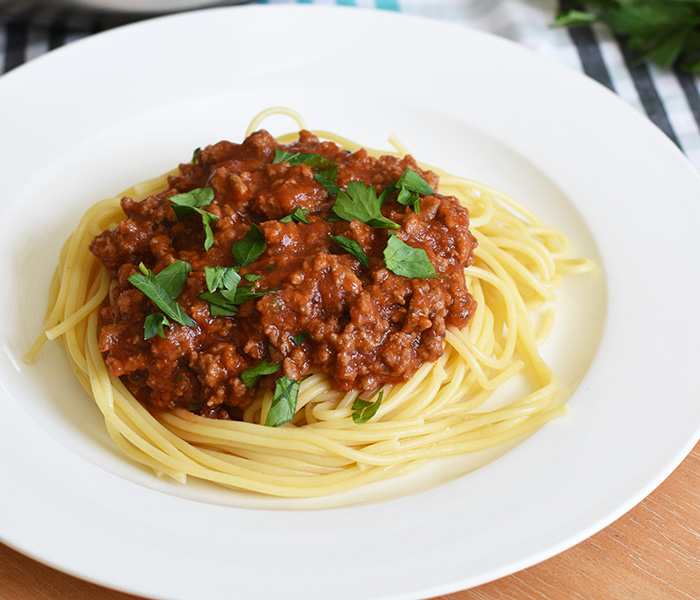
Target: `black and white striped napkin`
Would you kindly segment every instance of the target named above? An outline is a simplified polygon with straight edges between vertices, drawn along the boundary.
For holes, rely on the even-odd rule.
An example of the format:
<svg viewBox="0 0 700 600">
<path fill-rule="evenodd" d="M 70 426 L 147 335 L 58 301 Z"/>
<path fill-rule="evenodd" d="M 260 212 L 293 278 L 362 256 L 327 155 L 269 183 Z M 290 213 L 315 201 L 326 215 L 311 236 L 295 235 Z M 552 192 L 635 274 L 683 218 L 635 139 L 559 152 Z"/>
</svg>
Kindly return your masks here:
<svg viewBox="0 0 700 600">
<path fill-rule="evenodd" d="M 617 93 L 621 98 L 646 115 L 685 153 L 695 167 L 700 170 L 700 94 L 698 90 L 698 78 L 679 69 L 662 69 L 650 64 L 633 65 L 632 56 L 604 24 L 570 29 L 555 29 L 551 27 L 560 4 L 557 0 L 269 0 L 256 3 L 275 4 L 292 3 L 354 6 L 409 13 L 459 23 L 514 40 L 562 64 L 581 71 Z M 50 50 L 84 37 L 147 16 L 92 12 L 68 8 L 69 4 L 47 0 L 0 0 L 0 71 L 6 72 Z M 561 0 L 562 8 L 570 8 L 576 4 L 573 0 Z"/>
</svg>

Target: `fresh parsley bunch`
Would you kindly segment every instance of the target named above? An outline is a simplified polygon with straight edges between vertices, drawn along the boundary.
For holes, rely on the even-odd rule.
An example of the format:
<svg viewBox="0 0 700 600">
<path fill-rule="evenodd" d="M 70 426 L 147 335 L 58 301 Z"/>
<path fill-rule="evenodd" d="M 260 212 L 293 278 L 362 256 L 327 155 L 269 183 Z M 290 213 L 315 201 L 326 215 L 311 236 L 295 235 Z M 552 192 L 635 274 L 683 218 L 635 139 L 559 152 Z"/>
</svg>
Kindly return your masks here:
<svg viewBox="0 0 700 600">
<path fill-rule="evenodd" d="M 590 0 L 584 3 L 590 10 L 571 10 L 560 13 L 556 18 L 555 26 L 568 27 L 604 22 L 617 34 L 624 37 L 629 48 L 636 53 L 635 65 L 649 59 L 661 67 L 667 68 L 677 64 L 686 71 L 700 74 L 700 0 Z"/>
</svg>

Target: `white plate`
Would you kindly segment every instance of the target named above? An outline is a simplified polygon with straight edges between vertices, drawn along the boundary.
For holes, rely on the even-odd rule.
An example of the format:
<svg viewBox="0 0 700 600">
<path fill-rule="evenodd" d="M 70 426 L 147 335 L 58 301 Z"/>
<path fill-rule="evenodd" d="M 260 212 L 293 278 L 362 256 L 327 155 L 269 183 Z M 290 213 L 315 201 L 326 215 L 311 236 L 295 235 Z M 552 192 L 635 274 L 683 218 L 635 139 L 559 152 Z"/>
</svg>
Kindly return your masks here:
<svg viewBox="0 0 700 600">
<path fill-rule="evenodd" d="M 689 163 L 659 131 L 606 90 L 511 43 L 463 28 L 379 11 L 276 6 L 215 9 L 139 23 L 64 47 L 0 78 L 0 163 L 3 171 L 0 234 L 0 317 L 3 351 L 0 355 L 1 540 L 59 569 L 114 588 L 157 598 L 196 600 L 236 597 L 326 599 L 422 598 L 477 585 L 536 563 L 586 538 L 631 508 L 678 465 L 700 435 L 700 325 L 697 311 L 700 209 L 700 181 Z M 505 189 L 570 234 L 578 254 L 594 257 L 600 267 L 592 276 L 570 279 L 562 290 L 556 333 L 545 352 L 572 394 L 570 414 L 548 425 L 505 456 L 466 476 L 434 464 L 408 478 L 317 501 L 295 502 L 167 483 L 123 459 L 110 443 L 96 409 L 76 383 L 59 348 L 48 346 L 31 368 L 20 359 L 39 329 L 49 280 L 61 244 L 88 205 L 190 158 L 192 149 L 225 138 L 240 140 L 248 121 L 260 109 L 280 103 L 302 111 L 312 127 L 331 129 L 371 146 L 387 148 L 386 137 L 395 132 L 421 160 Z M 270 122 L 274 134 L 290 128 L 287 122 Z"/>
</svg>

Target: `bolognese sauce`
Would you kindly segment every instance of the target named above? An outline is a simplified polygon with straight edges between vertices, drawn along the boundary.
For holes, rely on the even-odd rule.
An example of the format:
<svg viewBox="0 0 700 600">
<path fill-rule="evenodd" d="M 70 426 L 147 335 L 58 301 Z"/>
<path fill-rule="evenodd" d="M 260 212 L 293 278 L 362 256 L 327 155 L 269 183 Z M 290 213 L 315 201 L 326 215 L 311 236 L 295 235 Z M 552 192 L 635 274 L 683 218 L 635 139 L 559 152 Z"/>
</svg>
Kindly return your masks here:
<svg viewBox="0 0 700 600">
<path fill-rule="evenodd" d="M 112 374 L 121 378 L 136 398 L 155 413 L 182 407 L 207 417 L 237 418 L 259 388 L 270 388 L 281 375 L 297 381 L 310 372 L 326 372 L 334 389 L 363 391 L 407 380 L 424 363 L 437 360 L 443 352 L 446 326 L 465 327 L 475 311 L 475 302 L 466 287 L 463 269 L 472 263 L 476 242 L 469 230 L 469 212 L 455 198 L 434 193 L 407 193 L 398 185 L 408 170 L 434 190 L 439 182 L 436 174 L 420 169 L 412 157 L 370 156 L 362 149 L 351 153 L 304 130 L 297 141 L 283 146 L 262 129 L 238 144 L 223 141 L 196 152 L 194 162 L 180 165 L 179 173 L 168 178 L 168 189 L 137 202 L 126 196 L 120 203 L 126 217 L 113 229 L 96 236 L 89 247 L 114 280 L 111 305 L 101 310 L 103 325 L 98 343 Z M 175 299 L 193 323 L 170 322 L 158 335 L 144 336 L 144 321 L 159 310 L 150 297 L 132 283 L 135 274 L 146 272 L 156 275 L 179 260 L 187 264 L 186 278 Z M 398 240 L 407 247 L 424 251 L 434 270 L 433 275 L 413 276 L 387 263 L 387 249 Z M 337 209 L 337 197 L 353 187 L 352 182 L 362 182 L 361 189 L 377 200 L 377 218 L 349 218 Z M 239 295 L 229 294 L 230 306 L 215 305 L 207 268 L 234 269 Z M 178 214 L 173 201 L 199 190 L 208 190 L 210 202 Z M 259 248 L 246 262 L 237 258 L 236 246 L 255 237 Z M 271 365 L 251 382 L 241 375 L 259 364 Z M 333 165 L 332 177 L 319 170 L 318 163 Z M 303 162 L 289 157 L 308 156 L 317 157 Z"/>
</svg>

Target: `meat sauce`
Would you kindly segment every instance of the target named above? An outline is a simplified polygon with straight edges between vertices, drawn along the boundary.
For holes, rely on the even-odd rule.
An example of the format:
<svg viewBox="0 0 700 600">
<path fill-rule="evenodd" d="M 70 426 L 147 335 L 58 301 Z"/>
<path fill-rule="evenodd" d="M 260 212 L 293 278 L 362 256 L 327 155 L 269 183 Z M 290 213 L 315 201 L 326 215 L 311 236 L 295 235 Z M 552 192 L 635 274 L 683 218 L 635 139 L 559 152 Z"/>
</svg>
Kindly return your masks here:
<svg viewBox="0 0 700 600">
<path fill-rule="evenodd" d="M 298 381 L 307 372 L 326 372 L 334 389 L 362 391 L 407 380 L 424 362 L 436 360 L 443 351 L 446 326 L 466 326 L 476 307 L 466 287 L 463 269 L 471 263 L 476 242 L 469 230 L 469 212 L 454 198 L 431 193 L 420 198 L 419 212 L 398 202 L 395 192 L 381 205 L 382 214 L 401 226 L 395 235 L 409 246 L 424 249 L 441 278 L 421 279 L 397 275 L 386 267 L 383 253 L 391 232 L 356 221 L 330 219 L 335 198 L 314 178 L 315 172 L 308 164 L 273 163 L 276 147 L 294 153 L 314 153 L 338 164 L 336 184 L 343 190 L 354 179 L 373 185 L 378 195 L 411 168 L 436 190 L 439 178 L 433 173 L 419 168 L 412 157 L 369 157 L 365 150 L 350 153 L 303 130 L 296 142 L 282 147 L 267 131 L 257 131 L 240 144 L 224 141 L 197 152 L 197 161 L 179 166 L 179 174 L 168 178 L 169 189 L 137 202 L 125 196 L 120 203 L 127 217 L 114 228 L 95 237 L 90 247 L 115 281 L 112 305 L 101 310 L 103 322 L 99 343 L 111 373 L 121 378 L 133 394 L 154 413 L 183 407 L 204 416 L 236 419 L 257 391 L 244 385 L 240 373 L 264 359 L 282 365 L 278 373 L 262 376 L 257 387 L 270 388 L 281 374 Z M 207 291 L 204 266 L 233 267 L 232 245 L 244 237 L 253 223 L 258 225 L 267 243 L 263 253 L 238 273 L 259 276 L 253 290 L 275 290 L 242 303 L 236 316 L 211 316 L 209 304 L 199 296 Z M 165 336 L 144 339 L 144 320 L 158 308 L 127 280 L 143 264 L 156 274 L 177 260 L 186 261 L 192 266 L 177 302 L 197 324 L 194 328 L 172 322 Z M 194 214 L 178 221 L 168 197 L 204 187 L 212 187 L 215 197 L 206 210 L 218 217 L 210 223 L 215 241 L 209 251 L 204 250 L 205 234 L 200 215 Z M 337 234 L 359 243 L 369 259 L 369 269 L 328 236 Z M 279 222 L 298 208 L 305 209 L 307 222 Z"/>
</svg>

